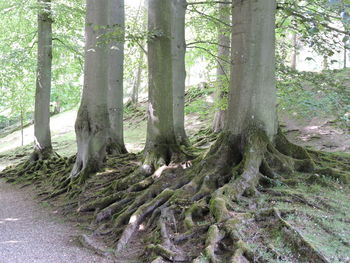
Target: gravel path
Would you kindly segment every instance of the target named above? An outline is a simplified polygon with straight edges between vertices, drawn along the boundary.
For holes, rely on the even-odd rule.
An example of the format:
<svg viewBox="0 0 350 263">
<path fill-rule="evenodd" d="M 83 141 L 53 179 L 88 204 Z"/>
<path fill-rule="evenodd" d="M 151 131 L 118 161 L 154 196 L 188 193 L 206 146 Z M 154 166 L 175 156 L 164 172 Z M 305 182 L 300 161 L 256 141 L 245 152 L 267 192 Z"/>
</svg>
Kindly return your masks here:
<svg viewBox="0 0 350 263">
<path fill-rule="evenodd" d="M 68 223 L 63 223 L 62 217 L 58 216 L 37 204 L 34 200 L 34 195 L 27 190 L 19 189 L 15 186 L 7 184 L 0 180 L 0 263 L 92 263 L 96 262 L 101 263 L 111 263 L 111 261 L 96 255 L 92 252 L 79 246 L 75 238 L 80 232 Z"/>
</svg>

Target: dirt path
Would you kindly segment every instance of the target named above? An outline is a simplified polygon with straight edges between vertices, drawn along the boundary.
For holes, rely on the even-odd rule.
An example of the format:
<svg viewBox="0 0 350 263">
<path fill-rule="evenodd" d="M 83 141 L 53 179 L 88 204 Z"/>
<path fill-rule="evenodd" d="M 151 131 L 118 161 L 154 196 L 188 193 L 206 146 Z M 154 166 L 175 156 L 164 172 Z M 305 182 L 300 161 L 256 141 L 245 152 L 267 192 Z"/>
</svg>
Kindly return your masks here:
<svg viewBox="0 0 350 263">
<path fill-rule="evenodd" d="M 344 128 L 340 128 L 335 125 L 331 118 L 313 118 L 309 120 L 298 120 L 286 117 L 283 117 L 282 123 L 284 126 L 284 130 L 289 140 L 299 145 L 312 147 L 313 149 L 330 152 L 345 152 L 350 153 L 350 133 Z"/>
<path fill-rule="evenodd" d="M 28 190 L 19 189 L 0 180 L 0 263 L 52 263 L 108 263 L 113 262 L 100 257 L 88 250 L 81 247 L 75 239 L 80 232 L 68 223 L 64 222 L 62 217 L 55 214 L 48 209 L 37 204 L 34 200 L 34 195 Z"/>
</svg>

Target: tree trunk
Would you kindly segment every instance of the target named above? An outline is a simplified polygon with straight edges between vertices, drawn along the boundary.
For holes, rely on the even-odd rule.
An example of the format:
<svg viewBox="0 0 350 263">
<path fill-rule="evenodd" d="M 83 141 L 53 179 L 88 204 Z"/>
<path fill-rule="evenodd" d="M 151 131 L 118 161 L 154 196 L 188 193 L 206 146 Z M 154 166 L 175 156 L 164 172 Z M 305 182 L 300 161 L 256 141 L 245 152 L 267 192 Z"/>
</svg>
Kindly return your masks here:
<svg viewBox="0 0 350 263">
<path fill-rule="evenodd" d="M 325 56 L 323 58 L 323 70 L 328 70 L 329 68 L 328 58 L 329 57 Z"/>
<path fill-rule="evenodd" d="M 50 129 L 50 103 L 51 81 L 52 51 L 52 29 L 51 6 L 51 0 L 39 0 L 38 27 L 38 40 L 37 71 L 34 118 L 34 137 L 35 135 L 34 150 L 30 159 L 34 161 L 48 158 L 52 152 L 51 136 Z"/>
<path fill-rule="evenodd" d="M 218 104 L 226 95 L 225 89 L 225 84 L 228 85 L 229 79 L 230 69 L 230 65 L 225 61 L 228 61 L 230 57 L 230 30 L 223 25 L 221 23 L 218 27 L 218 51 L 217 74 L 216 72 L 217 80 L 217 88 L 215 94 L 215 100 Z M 225 122 L 226 111 L 221 108 L 220 107 L 219 111 L 215 112 L 213 126 L 213 131 L 217 133 L 223 130 Z M 227 4 L 219 3 L 219 19 L 226 24 L 230 24 L 230 8 Z"/>
<path fill-rule="evenodd" d="M 185 16 L 186 12 L 187 4 L 186 0 L 173 0 L 172 3 L 172 38 L 171 36 L 172 42 L 171 44 L 172 48 L 172 63 L 173 85 L 174 125 L 176 139 L 178 144 L 183 145 L 188 145 L 188 141 L 185 130 L 184 125 L 184 120 L 185 116 L 184 112 L 185 102 L 185 81 L 186 77 L 185 60 L 186 47 L 185 38 Z"/>
<path fill-rule="evenodd" d="M 173 116 L 173 101 L 172 60 L 171 37 L 171 0 L 148 0 L 148 31 L 153 34 L 148 41 L 148 56 L 149 78 L 149 95 L 148 118 L 147 137 L 145 151 L 146 156 L 145 163 L 153 168 L 157 168 L 170 162 L 176 145 Z"/>
<path fill-rule="evenodd" d="M 296 70 L 297 64 L 297 34 L 294 32 L 293 31 L 292 38 L 292 51 L 291 64 L 291 68 L 294 70 Z"/>
<path fill-rule="evenodd" d="M 111 39 L 107 39 L 109 51 L 108 58 L 108 103 L 110 126 L 109 143 L 108 141 L 107 152 L 116 154 L 125 153 L 127 152 L 124 144 L 123 127 L 123 76 L 125 29 L 125 11 L 124 0 L 109 0 L 108 16 L 111 35 Z"/>
<path fill-rule="evenodd" d="M 108 55 L 108 49 L 106 44 L 99 42 L 100 36 L 106 33 L 106 29 L 108 24 L 108 2 L 99 0 L 87 0 L 87 9 L 85 29 L 86 35 L 85 55 L 84 76 L 84 84 L 82 98 L 75 126 L 78 150 L 76 161 L 71 174 L 72 179 L 79 175 L 83 178 L 93 172 L 98 170 L 105 156 L 108 133 L 110 128 L 109 122 L 107 101 L 108 85 L 108 65 L 107 61 Z"/>
<path fill-rule="evenodd" d="M 180 166 L 174 165 L 160 169 L 152 176 L 146 178 L 134 173 L 127 175 L 134 184 L 121 193 L 117 201 L 97 213 L 96 222 L 101 223 L 107 219 L 113 219 L 113 230 L 123 229 L 116 244 L 115 254 L 124 253 L 139 238 L 146 235 L 149 240 L 156 240 L 156 244 L 148 244 L 146 251 L 152 255 L 153 262 L 255 262 L 257 252 L 251 250 L 245 241 L 251 239 L 251 233 L 238 233 L 241 226 L 246 223 L 247 213 L 251 214 L 254 209 L 249 204 L 259 200 L 258 196 L 251 200 L 247 199 L 261 188 L 275 189 L 273 185 L 286 184 L 290 177 L 283 180 L 282 173 L 306 172 L 315 174 L 314 165 L 307 150 L 288 142 L 277 128 L 275 73 L 275 20 L 276 0 L 234 0 L 232 35 L 232 69 L 227 124 L 218 139 L 206 153 L 195 160 L 191 169 L 184 169 Z M 150 96 L 148 132 L 146 154 L 159 162 L 154 165 L 164 164 L 170 160 L 175 139 L 172 119 L 171 64 L 169 30 L 168 23 L 170 0 L 149 0 L 149 30 L 154 33 L 149 42 L 149 68 Z M 262 219 L 279 224 L 270 215 L 281 218 L 277 208 L 267 209 L 259 207 L 256 214 Z M 195 244 L 202 252 L 194 251 L 198 257 L 194 259 L 181 244 Z M 126 182 L 125 177 L 120 177 L 118 185 Z M 260 262 L 268 262 L 262 256 Z M 141 225 L 147 231 L 140 231 Z M 206 222 L 205 226 L 198 222 Z M 231 249 L 216 249 L 222 247 Z M 297 242 L 304 246 L 304 242 Z M 207 234 L 204 238 L 202 232 Z M 323 260 L 316 262 L 327 262 Z"/>
<path fill-rule="evenodd" d="M 138 101 L 138 96 L 141 83 L 142 71 L 143 67 L 143 63 L 144 51 L 140 48 L 139 54 L 138 67 L 134 83 L 133 88 L 132 94 L 131 101 L 133 105 L 137 105 Z"/>
<path fill-rule="evenodd" d="M 347 45 L 348 44 L 344 43 L 344 51 L 343 56 L 344 54 L 344 59 L 343 68 L 346 69 L 347 67 Z"/>
<path fill-rule="evenodd" d="M 275 74 L 275 46 L 274 42 L 275 38 L 275 0 L 249 0 L 245 1 L 235 0 L 233 11 L 232 42 L 232 59 L 231 86 L 228 109 L 230 117 L 227 122 L 227 129 L 235 135 L 240 135 L 244 133 L 253 126 L 262 130 L 272 139 L 277 132 L 276 97 Z"/>
<path fill-rule="evenodd" d="M 21 146 L 25 145 L 24 144 L 24 116 L 23 109 L 21 109 L 20 117 L 21 133 Z"/>
</svg>

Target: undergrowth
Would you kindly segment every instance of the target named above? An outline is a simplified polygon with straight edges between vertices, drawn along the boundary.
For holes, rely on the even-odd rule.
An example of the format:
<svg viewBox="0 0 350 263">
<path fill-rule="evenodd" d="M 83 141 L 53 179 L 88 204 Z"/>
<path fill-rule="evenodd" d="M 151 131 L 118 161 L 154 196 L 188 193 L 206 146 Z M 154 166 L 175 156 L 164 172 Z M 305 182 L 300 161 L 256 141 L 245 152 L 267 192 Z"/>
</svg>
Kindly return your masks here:
<svg viewBox="0 0 350 263">
<path fill-rule="evenodd" d="M 346 125 L 349 120 L 350 104 L 350 93 L 348 86 L 350 82 L 350 78 L 348 76 L 348 70 L 334 71 L 325 71 L 321 73 L 309 72 L 303 72 L 293 71 L 287 68 L 278 71 L 277 80 L 279 110 L 284 111 L 296 117 L 303 118 L 308 118 L 317 116 L 322 117 L 327 117 L 332 116 L 339 121 Z"/>
</svg>

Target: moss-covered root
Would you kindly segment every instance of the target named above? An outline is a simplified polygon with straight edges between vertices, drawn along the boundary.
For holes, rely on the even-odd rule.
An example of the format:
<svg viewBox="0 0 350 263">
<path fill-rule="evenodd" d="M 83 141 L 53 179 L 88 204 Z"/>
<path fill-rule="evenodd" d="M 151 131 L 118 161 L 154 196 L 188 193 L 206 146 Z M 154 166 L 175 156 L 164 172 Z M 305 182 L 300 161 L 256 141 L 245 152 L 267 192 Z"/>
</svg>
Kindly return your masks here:
<svg viewBox="0 0 350 263">
<path fill-rule="evenodd" d="M 256 262 L 256 260 L 254 260 L 254 256 L 251 255 L 252 253 L 248 248 L 246 244 L 241 240 L 239 240 L 236 244 L 236 249 L 229 263 L 243 263 Z"/>
<path fill-rule="evenodd" d="M 164 261 L 163 257 L 160 256 L 158 257 L 151 262 L 152 263 L 167 263 L 167 261 Z"/>
<path fill-rule="evenodd" d="M 282 227 L 282 230 L 288 240 L 293 243 L 296 249 L 297 250 L 298 250 L 300 254 L 310 259 L 310 262 L 331 263 L 328 259 L 327 259 L 309 242 L 304 238 L 300 232 L 285 220 L 283 219 L 279 210 L 275 208 L 274 210 L 274 214 L 275 216 L 279 221 Z"/>
<path fill-rule="evenodd" d="M 146 203 L 138 208 L 135 213 L 133 213 L 129 220 L 128 224 L 125 228 L 117 244 L 115 253 L 116 252 L 117 253 L 124 249 L 127 245 L 130 239 L 133 235 L 138 229 L 141 223 L 145 220 L 146 216 L 153 212 L 155 209 L 165 203 L 174 193 L 174 191 L 170 189 L 165 189 L 156 197 L 147 203 Z"/>
<path fill-rule="evenodd" d="M 222 239 L 224 237 L 222 233 L 220 233 L 220 231 L 217 225 L 211 225 L 209 229 L 207 235 L 207 237 L 204 251 L 204 255 L 207 260 L 212 263 L 216 263 L 220 262 L 216 255 L 215 254 L 218 244 Z M 202 255 L 201 255 L 192 261 L 194 262 L 192 263 L 198 263 L 203 261 L 201 261 L 203 257 Z"/>
<path fill-rule="evenodd" d="M 162 167 L 166 167 L 168 165 L 172 163 L 181 163 L 186 162 L 195 158 L 195 157 L 192 153 L 188 152 L 182 147 L 179 145 L 170 145 L 166 144 L 164 145 L 160 145 L 156 147 L 149 149 L 146 147 L 143 167 L 151 171 L 152 173 Z"/>
<path fill-rule="evenodd" d="M 339 169 L 328 167 L 322 167 L 315 170 L 315 173 L 320 175 L 327 176 L 344 184 L 350 184 L 350 173 L 347 171 L 343 171 Z"/>
</svg>

